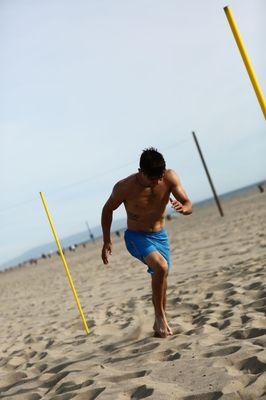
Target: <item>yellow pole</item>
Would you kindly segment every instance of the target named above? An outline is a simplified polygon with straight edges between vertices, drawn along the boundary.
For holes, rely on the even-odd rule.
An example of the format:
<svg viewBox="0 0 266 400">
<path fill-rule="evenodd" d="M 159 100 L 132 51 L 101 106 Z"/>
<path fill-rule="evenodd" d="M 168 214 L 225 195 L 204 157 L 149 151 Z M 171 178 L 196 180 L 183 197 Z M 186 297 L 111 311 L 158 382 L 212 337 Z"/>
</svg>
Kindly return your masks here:
<svg viewBox="0 0 266 400">
<path fill-rule="evenodd" d="M 79 311 L 87 334 L 89 333 L 89 329 L 86 320 L 84 316 L 83 311 L 78 298 L 70 273 L 69 269 L 62 250 L 53 222 L 50 214 L 48 208 L 46 201 L 42 192 L 40 192 L 41 199 L 47 216 L 54 236 L 60 255 L 69 281 L 74 297 L 76 301 L 77 305 Z"/>
<path fill-rule="evenodd" d="M 224 9 L 225 13 L 233 34 L 238 47 L 245 65 L 255 92 L 263 113 L 266 120 L 266 101 L 263 93 L 260 87 L 251 63 L 250 59 L 246 50 L 239 31 L 236 22 L 232 13 L 229 7 L 229 6 L 224 7 Z"/>
</svg>

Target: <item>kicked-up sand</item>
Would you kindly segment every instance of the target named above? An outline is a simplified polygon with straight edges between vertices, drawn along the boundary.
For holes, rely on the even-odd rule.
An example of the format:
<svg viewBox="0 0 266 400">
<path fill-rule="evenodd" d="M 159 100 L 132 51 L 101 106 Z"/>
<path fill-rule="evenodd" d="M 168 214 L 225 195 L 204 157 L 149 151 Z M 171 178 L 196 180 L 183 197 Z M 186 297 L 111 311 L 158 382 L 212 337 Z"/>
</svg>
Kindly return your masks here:
<svg viewBox="0 0 266 400">
<path fill-rule="evenodd" d="M 265 312 L 266 294 L 265 283 L 266 245 L 266 193 L 259 193 L 254 190 L 240 196 L 222 201 L 225 217 L 221 218 L 214 202 L 201 208 L 195 208 L 193 215 L 184 217 L 180 215 L 167 222 L 172 254 L 172 268 L 168 279 L 167 318 L 175 335 L 162 339 L 153 336 L 154 311 L 151 294 L 151 279 L 144 265 L 129 255 L 121 238 L 114 237 L 113 254 L 109 265 L 104 266 L 100 258 L 101 241 L 76 248 L 76 252 L 66 252 L 66 257 L 90 330 L 89 335 L 84 334 L 83 325 L 71 292 L 61 260 L 57 255 L 39 261 L 37 266 L 29 265 L 0 273 L 0 341 L 0 398 L 14 400 L 61 399 L 90 400 L 94 399 L 123 400 L 133 399 L 192 400 L 265 400 L 266 325 Z"/>
</svg>

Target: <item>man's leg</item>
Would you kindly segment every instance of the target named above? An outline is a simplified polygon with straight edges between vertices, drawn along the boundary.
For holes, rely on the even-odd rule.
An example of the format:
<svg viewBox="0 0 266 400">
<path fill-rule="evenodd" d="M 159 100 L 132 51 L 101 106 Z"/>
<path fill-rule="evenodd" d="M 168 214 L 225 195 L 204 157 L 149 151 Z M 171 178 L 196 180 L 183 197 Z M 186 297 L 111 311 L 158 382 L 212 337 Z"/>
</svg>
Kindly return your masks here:
<svg viewBox="0 0 266 400">
<path fill-rule="evenodd" d="M 155 321 L 154 328 L 157 334 L 162 337 L 165 337 L 172 333 L 169 327 L 166 319 L 164 307 L 166 304 L 166 289 L 167 285 L 166 278 L 168 266 L 166 261 L 159 252 L 153 252 L 146 256 L 144 261 L 154 270 L 154 274 L 152 276 L 152 284 L 153 302 L 155 310 Z"/>
<path fill-rule="evenodd" d="M 166 300 L 167 284 L 167 277 L 168 273 L 167 273 L 164 280 L 164 284 L 163 297 L 163 306 L 165 313 L 166 311 Z"/>
<path fill-rule="evenodd" d="M 166 318 L 166 302 L 167 284 L 167 275 L 166 275 L 164 280 L 163 297 L 163 307 L 165 315 Z M 173 333 L 170 327 L 167 322 L 167 330 L 169 335 L 172 335 Z M 155 320 L 153 327 L 153 328 L 156 333 L 156 322 Z M 154 307 L 155 307 L 154 299 L 154 295 L 152 295 L 152 299 Z M 152 279 L 151 282 L 152 284 Z"/>
<path fill-rule="evenodd" d="M 166 275 L 164 280 L 163 293 L 163 307 L 165 314 L 166 312 L 166 300 L 167 284 L 167 275 Z M 154 306 L 154 297 L 152 294 L 152 298 L 153 304 Z M 152 284 L 152 281 L 151 282 Z"/>
</svg>

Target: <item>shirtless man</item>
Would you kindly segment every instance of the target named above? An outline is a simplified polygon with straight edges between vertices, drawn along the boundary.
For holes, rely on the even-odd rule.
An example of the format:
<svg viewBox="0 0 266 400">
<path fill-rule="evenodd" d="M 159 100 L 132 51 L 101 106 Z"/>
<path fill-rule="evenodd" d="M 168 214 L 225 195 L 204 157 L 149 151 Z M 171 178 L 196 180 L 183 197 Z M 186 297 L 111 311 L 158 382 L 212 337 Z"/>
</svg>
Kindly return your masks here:
<svg viewBox="0 0 266 400">
<path fill-rule="evenodd" d="M 192 214 L 192 204 L 184 190 L 176 173 L 170 169 L 166 169 L 164 158 L 156 149 L 150 148 L 143 151 L 140 160 L 140 167 L 137 172 L 116 183 L 111 195 L 105 204 L 102 211 L 102 222 L 103 238 L 102 259 L 104 264 L 108 264 L 108 255 L 112 254 L 112 243 L 110 237 L 110 231 L 114 209 L 115 211 L 123 202 L 127 213 L 127 229 L 125 233 L 125 241 L 127 249 L 131 255 L 137 258 L 149 267 L 147 272 L 151 274 L 152 296 L 155 313 L 155 320 L 153 328 L 156 336 L 165 337 L 173 334 L 168 324 L 165 311 L 166 307 L 167 276 L 171 267 L 169 243 L 165 227 L 165 211 L 169 200 L 176 211 L 184 215 Z M 170 197 L 171 192 L 176 200 Z"/>
</svg>

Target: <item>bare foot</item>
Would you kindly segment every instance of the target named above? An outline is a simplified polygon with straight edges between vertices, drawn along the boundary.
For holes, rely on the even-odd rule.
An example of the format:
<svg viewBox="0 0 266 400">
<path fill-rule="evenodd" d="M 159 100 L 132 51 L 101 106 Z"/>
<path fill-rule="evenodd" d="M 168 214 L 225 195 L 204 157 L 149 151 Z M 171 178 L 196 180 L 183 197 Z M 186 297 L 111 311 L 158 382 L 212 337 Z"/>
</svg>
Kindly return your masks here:
<svg viewBox="0 0 266 400">
<path fill-rule="evenodd" d="M 154 335 L 157 337 L 166 337 L 173 334 L 167 322 L 164 318 L 160 316 L 156 316 L 155 319 L 154 326 L 153 324 Z"/>
<path fill-rule="evenodd" d="M 170 326 L 169 326 L 167 321 L 165 321 L 167 331 L 167 335 L 172 336 L 173 334 L 172 330 L 171 330 Z M 154 332 L 157 333 L 158 331 L 156 320 L 155 321 L 153 327 Z"/>
</svg>

